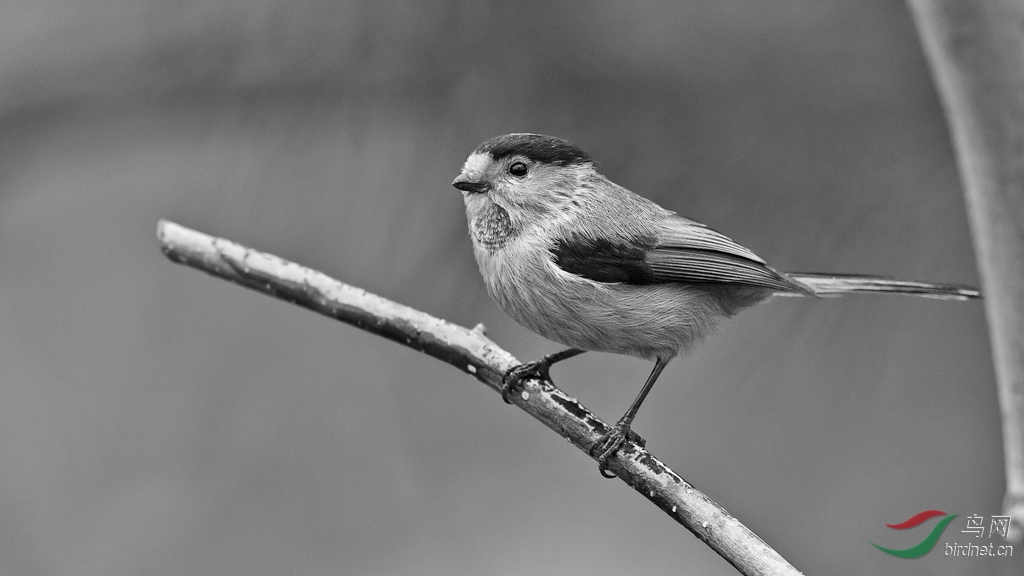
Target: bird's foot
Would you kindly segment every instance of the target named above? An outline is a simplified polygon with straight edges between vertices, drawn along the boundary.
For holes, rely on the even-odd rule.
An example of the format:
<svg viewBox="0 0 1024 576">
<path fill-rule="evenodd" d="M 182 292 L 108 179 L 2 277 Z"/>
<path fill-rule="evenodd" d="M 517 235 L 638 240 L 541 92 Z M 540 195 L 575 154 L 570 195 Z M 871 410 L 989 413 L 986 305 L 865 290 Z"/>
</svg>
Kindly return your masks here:
<svg viewBox="0 0 1024 576">
<path fill-rule="evenodd" d="M 510 395 L 516 391 L 522 384 L 524 380 L 532 377 L 550 380 L 550 362 L 546 357 L 541 359 L 516 366 L 508 370 L 502 378 L 501 396 L 505 403 L 511 404 Z"/>
<path fill-rule="evenodd" d="M 606 478 L 616 478 L 615 474 L 609 471 L 607 467 L 608 461 L 621 447 L 628 440 L 642 447 L 646 446 L 646 441 L 631 429 L 629 423 L 620 420 L 609 432 L 600 438 L 591 450 L 591 455 L 597 457 L 600 474 Z"/>
</svg>

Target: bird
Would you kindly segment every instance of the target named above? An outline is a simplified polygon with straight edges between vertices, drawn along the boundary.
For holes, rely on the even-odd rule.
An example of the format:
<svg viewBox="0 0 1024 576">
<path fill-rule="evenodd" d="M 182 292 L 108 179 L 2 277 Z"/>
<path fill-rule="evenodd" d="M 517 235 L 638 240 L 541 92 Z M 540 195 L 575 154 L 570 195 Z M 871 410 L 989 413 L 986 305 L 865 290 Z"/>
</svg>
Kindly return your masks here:
<svg viewBox="0 0 1024 576">
<path fill-rule="evenodd" d="M 462 193 L 475 258 L 489 295 L 507 315 L 526 328 L 568 348 L 512 368 L 503 375 L 501 393 L 505 402 L 527 377 L 549 378 L 551 365 L 588 351 L 622 354 L 655 362 L 654 366 L 633 403 L 615 425 L 595 443 L 590 451 L 604 477 L 614 478 L 608 463 L 628 439 L 643 447 L 647 442 L 630 428 L 638 410 L 667 364 L 712 334 L 721 321 L 774 295 L 821 297 L 862 292 L 900 294 L 951 300 L 979 299 L 980 291 L 967 286 L 909 281 L 878 276 L 820 273 L 786 273 L 775 269 L 749 249 L 701 223 L 681 216 L 611 181 L 588 153 L 566 139 L 531 133 L 512 133 L 486 140 L 469 155 L 452 185 Z"/>
</svg>

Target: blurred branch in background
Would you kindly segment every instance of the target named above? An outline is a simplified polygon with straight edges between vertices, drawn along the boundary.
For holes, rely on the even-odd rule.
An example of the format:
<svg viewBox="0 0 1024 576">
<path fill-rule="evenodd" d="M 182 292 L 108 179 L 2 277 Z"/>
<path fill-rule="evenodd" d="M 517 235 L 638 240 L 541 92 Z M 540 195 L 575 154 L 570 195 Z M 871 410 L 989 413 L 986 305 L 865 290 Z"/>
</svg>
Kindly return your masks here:
<svg viewBox="0 0 1024 576">
<path fill-rule="evenodd" d="M 157 228 L 162 250 L 168 258 L 369 331 L 447 362 L 472 375 L 496 391 L 500 391 L 502 374 L 520 362 L 485 337 L 480 329 L 470 330 L 340 282 L 319 272 L 224 239 L 214 237 L 162 220 Z M 694 534 L 745 575 L 800 575 L 783 557 L 710 498 L 696 489 L 643 448 L 628 441 L 610 463 L 609 469 Z M 512 396 L 513 402 L 587 454 L 610 427 L 548 381 L 530 380 L 524 383 L 523 394 Z"/>
<path fill-rule="evenodd" d="M 1020 542 L 1024 533 L 1024 28 L 1024 4 L 1018 1 L 910 0 L 909 3 L 942 100 L 954 143 L 982 280 L 1002 412 L 1006 478 L 1004 513 L 1013 517 L 1010 540 Z"/>
</svg>

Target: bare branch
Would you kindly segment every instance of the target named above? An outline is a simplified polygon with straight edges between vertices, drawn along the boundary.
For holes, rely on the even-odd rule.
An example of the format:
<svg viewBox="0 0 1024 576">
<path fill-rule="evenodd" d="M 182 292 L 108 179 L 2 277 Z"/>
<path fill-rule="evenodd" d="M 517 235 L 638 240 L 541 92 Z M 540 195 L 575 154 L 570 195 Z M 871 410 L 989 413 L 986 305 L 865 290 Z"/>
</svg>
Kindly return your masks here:
<svg viewBox="0 0 1024 576">
<path fill-rule="evenodd" d="M 994 359 L 1002 421 L 1007 490 L 1003 513 L 1012 517 L 1009 540 L 1020 543 L 1024 537 L 1024 28 L 1024 4 L 1017 0 L 968 1 L 962 0 L 909 0 L 911 9 L 944 106 L 956 153 L 985 296 L 985 304 Z"/>
<path fill-rule="evenodd" d="M 520 362 L 483 335 L 482 325 L 470 330 L 338 281 L 319 272 L 224 239 L 214 237 L 162 220 L 158 226 L 158 237 L 164 254 L 170 259 L 339 320 L 400 343 L 447 362 L 473 376 L 496 391 L 500 390 L 502 374 Z M 641 447 L 629 441 L 609 463 L 609 470 L 692 532 L 745 575 L 800 575 L 792 565 L 709 497 L 702 493 Z M 548 381 L 535 379 L 524 382 L 523 392 L 512 398 L 515 404 L 588 454 L 600 436 L 611 430 L 608 425 Z"/>
</svg>

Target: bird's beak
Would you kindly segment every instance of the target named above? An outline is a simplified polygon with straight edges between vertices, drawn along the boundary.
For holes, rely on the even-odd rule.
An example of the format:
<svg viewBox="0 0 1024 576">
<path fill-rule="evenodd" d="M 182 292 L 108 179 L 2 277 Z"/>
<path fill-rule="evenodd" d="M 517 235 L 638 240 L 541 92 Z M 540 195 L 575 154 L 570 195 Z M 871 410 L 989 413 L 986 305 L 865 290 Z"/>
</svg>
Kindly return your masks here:
<svg viewBox="0 0 1024 576">
<path fill-rule="evenodd" d="M 490 188 L 489 183 L 485 181 L 481 182 L 470 178 L 466 173 L 462 173 L 453 181 L 452 185 L 459 190 L 472 193 L 482 193 L 487 192 Z"/>
</svg>

